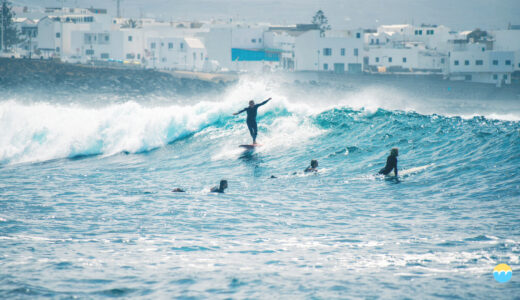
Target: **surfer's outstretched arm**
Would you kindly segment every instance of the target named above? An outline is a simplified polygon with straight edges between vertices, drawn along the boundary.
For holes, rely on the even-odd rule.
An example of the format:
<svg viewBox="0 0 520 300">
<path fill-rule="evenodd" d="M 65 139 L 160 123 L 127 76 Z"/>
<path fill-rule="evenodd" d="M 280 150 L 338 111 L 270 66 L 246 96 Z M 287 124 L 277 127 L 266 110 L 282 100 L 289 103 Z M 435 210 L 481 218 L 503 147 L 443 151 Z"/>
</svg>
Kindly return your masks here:
<svg viewBox="0 0 520 300">
<path fill-rule="evenodd" d="M 233 113 L 233 115 L 237 115 L 247 110 L 247 108 L 245 108 L 235 113 Z"/>
<path fill-rule="evenodd" d="M 272 98 L 271 97 L 267 99 L 261 103 L 256 106 L 261 106 L 265 104 L 271 100 Z"/>
</svg>

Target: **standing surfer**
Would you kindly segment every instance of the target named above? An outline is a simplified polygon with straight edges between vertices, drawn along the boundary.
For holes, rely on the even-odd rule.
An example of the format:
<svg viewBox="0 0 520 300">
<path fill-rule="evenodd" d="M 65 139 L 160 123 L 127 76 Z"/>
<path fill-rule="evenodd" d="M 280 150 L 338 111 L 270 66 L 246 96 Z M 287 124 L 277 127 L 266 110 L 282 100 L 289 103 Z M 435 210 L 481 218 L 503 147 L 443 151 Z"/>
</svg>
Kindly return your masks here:
<svg viewBox="0 0 520 300">
<path fill-rule="evenodd" d="M 257 144 L 256 143 L 257 131 L 257 124 L 256 120 L 257 112 L 258 107 L 259 107 L 265 104 L 271 100 L 271 98 L 266 99 L 266 100 L 259 104 L 255 104 L 253 100 L 249 100 L 249 106 L 233 114 L 233 115 L 237 115 L 243 112 L 247 112 L 247 125 L 250 133 L 253 140 L 253 145 Z"/>
</svg>

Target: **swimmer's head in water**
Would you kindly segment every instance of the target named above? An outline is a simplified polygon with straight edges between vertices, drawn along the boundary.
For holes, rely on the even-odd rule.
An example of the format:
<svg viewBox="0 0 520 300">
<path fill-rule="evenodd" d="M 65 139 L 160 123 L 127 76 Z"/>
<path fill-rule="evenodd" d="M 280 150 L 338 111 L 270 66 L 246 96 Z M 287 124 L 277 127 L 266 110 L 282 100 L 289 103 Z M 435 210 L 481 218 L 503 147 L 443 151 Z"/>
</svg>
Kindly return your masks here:
<svg viewBox="0 0 520 300">
<path fill-rule="evenodd" d="M 250 100 L 249 102 L 249 106 L 254 106 L 255 104 L 254 100 Z"/>
<path fill-rule="evenodd" d="M 398 148 L 392 148 L 391 151 L 391 155 L 396 156 L 398 156 Z"/>
<path fill-rule="evenodd" d="M 219 189 L 222 190 L 226 189 L 228 187 L 228 183 L 227 180 L 222 180 L 220 181 L 220 185 Z"/>
<path fill-rule="evenodd" d="M 312 168 L 317 168 L 318 166 L 318 161 L 314 159 L 312 159 L 310 164 Z"/>
</svg>

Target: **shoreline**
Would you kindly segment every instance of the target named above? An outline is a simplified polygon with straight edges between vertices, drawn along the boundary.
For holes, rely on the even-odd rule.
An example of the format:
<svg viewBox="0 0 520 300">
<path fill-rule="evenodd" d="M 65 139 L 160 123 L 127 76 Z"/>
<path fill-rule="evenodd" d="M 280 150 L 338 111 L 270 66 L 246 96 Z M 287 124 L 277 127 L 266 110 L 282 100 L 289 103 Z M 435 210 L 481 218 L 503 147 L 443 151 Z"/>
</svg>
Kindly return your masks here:
<svg viewBox="0 0 520 300">
<path fill-rule="evenodd" d="M 260 74 L 246 73 L 242 74 L 232 73 L 209 73 L 175 70 L 147 69 L 132 67 L 105 66 L 64 63 L 52 60 L 39 60 L 0 58 L 0 89 L 10 93 L 44 91 L 58 94 L 71 89 L 76 89 L 81 92 L 94 93 L 146 94 L 175 95 L 200 94 L 212 91 L 221 91 L 236 83 L 243 78 L 249 78 L 253 80 L 260 78 L 265 78 L 289 85 L 332 86 L 347 90 L 357 90 L 373 86 L 385 88 L 398 88 L 419 96 L 426 94 L 433 94 L 450 99 L 464 98 L 468 99 L 484 97 L 491 99 L 509 99 L 520 100 L 520 84 L 513 84 L 500 87 L 490 84 L 460 81 L 445 80 L 441 74 L 403 74 L 381 73 L 340 74 L 310 71 L 300 72 L 290 72 L 284 71 Z"/>
</svg>

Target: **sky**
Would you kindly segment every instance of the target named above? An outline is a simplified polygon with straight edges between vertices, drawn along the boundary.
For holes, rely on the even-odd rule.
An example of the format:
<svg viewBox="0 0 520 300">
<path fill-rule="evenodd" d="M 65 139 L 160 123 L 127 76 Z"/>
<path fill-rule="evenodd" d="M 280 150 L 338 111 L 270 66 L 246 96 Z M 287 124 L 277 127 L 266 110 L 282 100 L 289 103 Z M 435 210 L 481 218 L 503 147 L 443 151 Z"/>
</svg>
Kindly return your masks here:
<svg viewBox="0 0 520 300">
<path fill-rule="evenodd" d="M 254 22 L 268 22 L 272 24 L 280 24 L 309 23 L 317 10 L 323 9 L 333 29 L 376 28 L 380 24 L 432 24 L 445 25 L 455 30 L 467 30 L 476 28 L 489 29 L 496 29 L 507 28 L 509 23 L 520 25 L 520 0 L 121 0 L 121 5 L 123 17 L 152 17 L 165 20 L 207 20 L 216 19 L 227 20 L 231 19 Z M 36 7 L 58 6 L 73 7 L 90 7 L 107 8 L 110 14 L 116 15 L 116 0 L 10 0 L 14 5 Z"/>
</svg>

